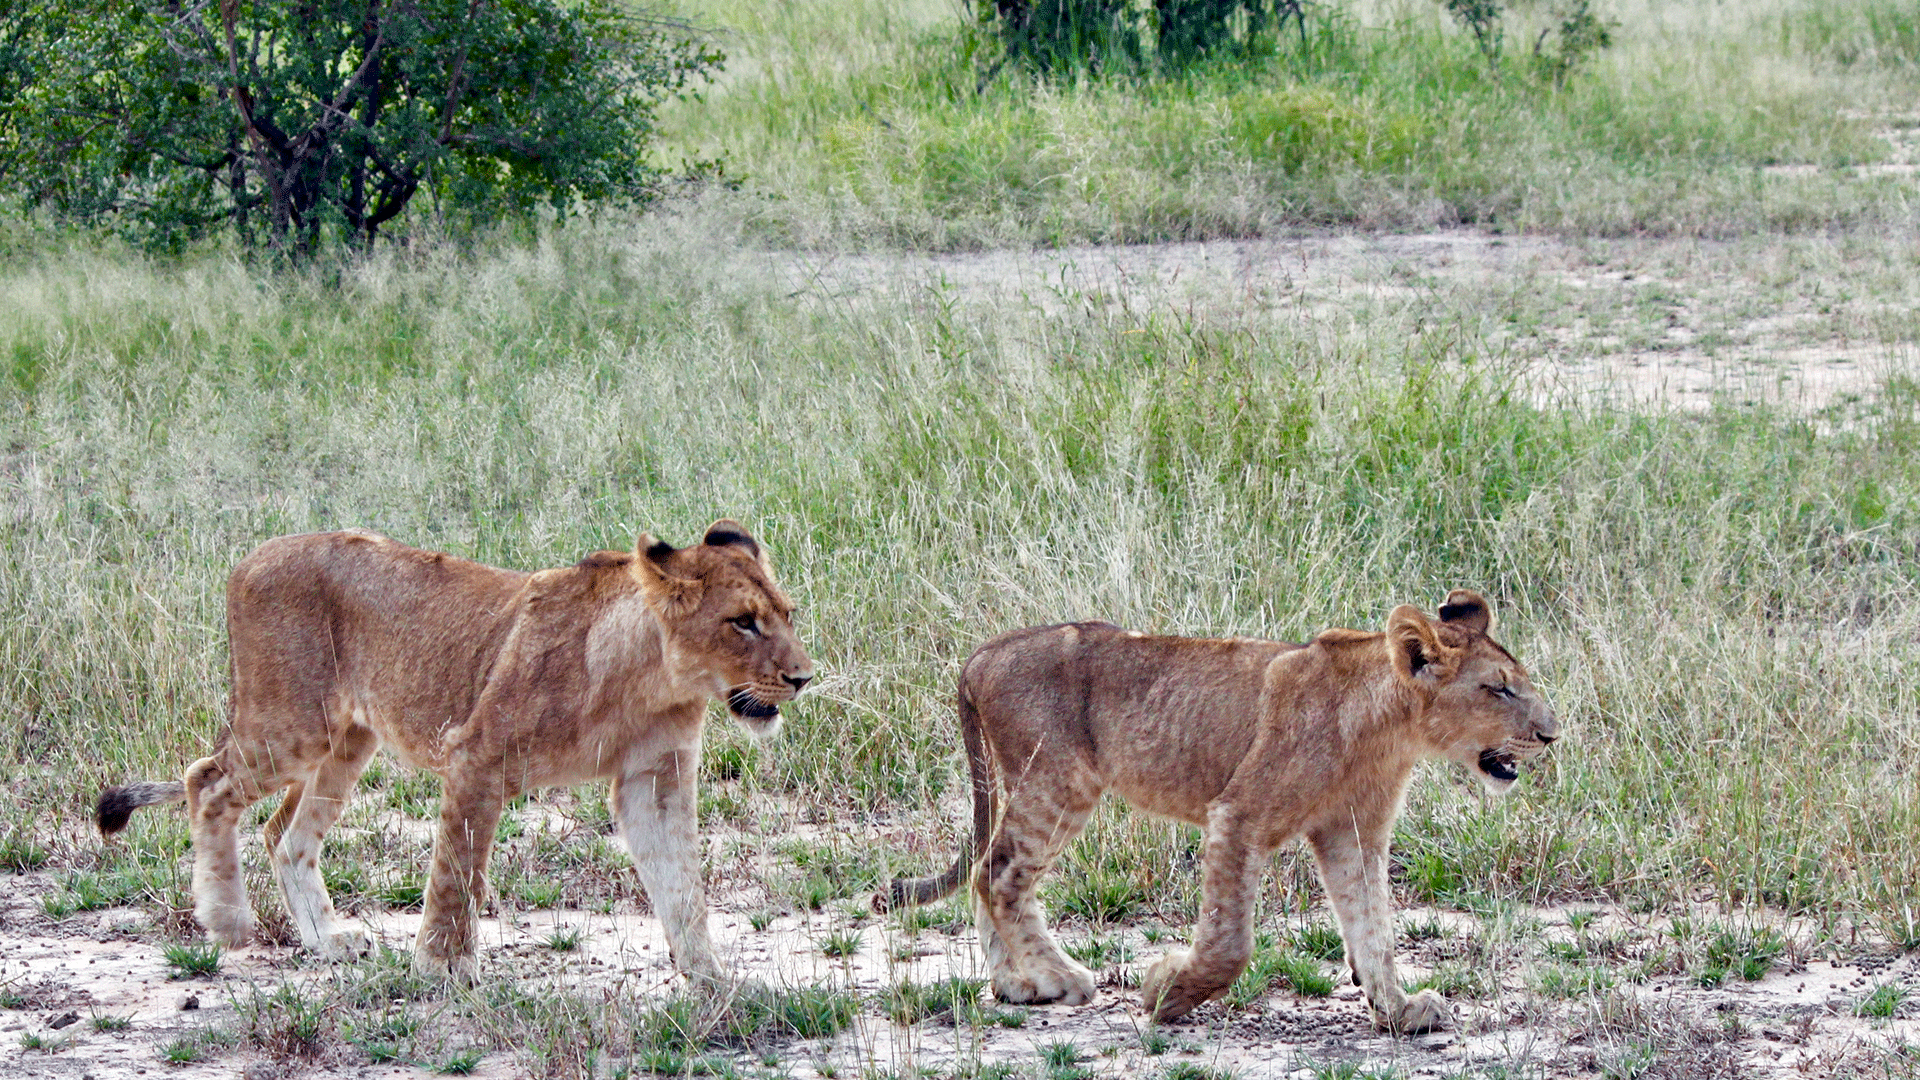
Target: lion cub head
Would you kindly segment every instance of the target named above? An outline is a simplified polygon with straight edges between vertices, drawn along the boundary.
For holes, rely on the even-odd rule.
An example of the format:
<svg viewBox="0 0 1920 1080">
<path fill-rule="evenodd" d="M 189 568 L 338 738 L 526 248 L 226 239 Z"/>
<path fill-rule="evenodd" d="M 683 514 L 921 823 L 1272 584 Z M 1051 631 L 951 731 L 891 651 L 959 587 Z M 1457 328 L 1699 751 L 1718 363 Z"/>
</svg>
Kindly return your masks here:
<svg viewBox="0 0 1920 1080">
<path fill-rule="evenodd" d="M 813 678 L 814 669 L 792 626 L 793 604 L 775 582 L 768 555 L 738 522 L 723 518 L 709 527 L 700 546 L 678 549 L 645 533 L 638 539 L 633 567 L 645 602 L 661 624 L 669 661 L 683 676 L 705 681 L 713 696 L 724 701 L 735 720 L 753 734 L 770 735 L 780 727 L 779 704 L 792 698 Z"/>
<path fill-rule="evenodd" d="M 1559 734 L 1553 713 L 1529 681 L 1524 667 L 1489 635 L 1494 618 L 1485 598 L 1465 589 L 1449 593 L 1436 621 L 1411 605 L 1402 605 L 1389 615 L 1386 637 L 1398 677 L 1428 700 L 1421 722 L 1434 752 L 1470 766 L 1492 792 L 1504 792 L 1518 776 L 1517 762 L 1541 753 Z"/>
</svg>

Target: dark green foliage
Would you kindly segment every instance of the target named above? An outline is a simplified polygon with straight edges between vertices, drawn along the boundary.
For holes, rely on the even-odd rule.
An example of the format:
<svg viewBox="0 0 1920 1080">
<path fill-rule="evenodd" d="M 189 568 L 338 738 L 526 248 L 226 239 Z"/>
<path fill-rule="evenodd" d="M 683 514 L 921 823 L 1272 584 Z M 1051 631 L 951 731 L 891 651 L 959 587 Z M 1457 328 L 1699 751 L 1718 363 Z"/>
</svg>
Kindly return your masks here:
<svg viewBox="0 0 1920 1080">
<path fill-rule="evenodd" d="M 1180 68 L 1209 57 L 1244 55 L 1259 48 L 1292 21 L 1305 43 L 1309 0 L 1154 0 L 1151 9 L 1125 0 L 996 0 L 980 9 L 982 25 L 1004 44 L 1007 59 L 1019 61 L 1041 72 L 1086 72 L 1141 71 L 1157 67 Z"/>
<path fill-rule="evenodd" d="M 1559 87 L 1586 60 L 1612 43 L 1612 28 L 1617 24 L 1594 13 L 1590 0 L 1560 0 L 1548 8 L 1548 20 L 1534 38 L 1530 57 L 1534 73 L 1544 81 Z M 1440 0 L 1450 15 L 1473 36 L 1476 46 L 1489 65 L 1497 70 L 1502 60 L 1505 31 L 1503 6 L 1499 0 Z"/>
<path fill-rule="evenodd" d="M 613 0 L 424 0 L 407 4 L 337 0 L 295 5 L 249 0 L 181 7 L 158 1 L 63 0 L 47 5 L 11 5 L 0 21 L 0 178 L 26 200 L 71 221 L 106 223 L 152 247 L 173 248 L 222 228 L 301 254 L 329 239 L 372 240 L 425 192 L 443 220 L 457 222 L 524 213 L 543 203 L 564 214 L 587 202 L 637 203 L 648 199 L 660 174 L 643 160 L 658 102 L 718 64 L 720 56 L 680 28 L 636 20 Z"/>
</svg>

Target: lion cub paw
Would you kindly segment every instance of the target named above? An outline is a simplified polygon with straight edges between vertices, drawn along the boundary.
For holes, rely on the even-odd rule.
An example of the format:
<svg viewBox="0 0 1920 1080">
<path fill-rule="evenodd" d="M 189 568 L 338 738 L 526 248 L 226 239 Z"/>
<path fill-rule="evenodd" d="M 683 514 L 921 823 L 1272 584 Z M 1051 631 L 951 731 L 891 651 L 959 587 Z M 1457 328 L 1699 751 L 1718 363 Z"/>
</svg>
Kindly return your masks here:
<svg viewBox="0 0 1920 1080">
<path fill-rule="evenodd" d="M 254 936 L 255 920 L 250 910 L 241 907 L 225 905 L 208 905 L 196 910 L 196 918 L 214 941 L 224 948 L 236 948 L 246 945 Z"/>
<path fill-rule="evenodd" d="M 1167 1022 L 1183 1016 L 1213 995 L 1196 994 L 1192 988 L 1182 985 L 1179 976 L 1185 969 L 1190 958 L 1190 952 L 1180 951 L 1164 955 L 1152 965 L 1142 977 L 1140 987 L 1142 1007 L 1149 1012 L 1155 1022 Z"/>
<path fill-rule="evenodd" d="M 1375 1019 L 1378 1026 L 1400 1035 L 1419 1035 L 1451 1025 L 1453 1012 L 1445 998 L 1431 989 L 1422 991 L 1407 1001 L 1391 1016 L 1376 1012 Z"/>
<path fill-rule="evenodd" d="M 994 979 L 995 994 L 1003 1001 L 1018 1004 L 1048 1004 L 1081 1005 L 1093 1000 L 1095 985 L 1091 973 L 1076 965 L 1047 965 L 1035 974 L 997 974 Z"/>
<path fill-rule="evenodd" d="M 416 951 L 411 965 L 415 975 L 427 981 L 461 987 L 473 985 L 477 977 L 477 961 L 473 956 L 449 957 L 435 956 L 423 951 Z"/>
<path fill-rule="evenodd" d="M 318 952 L 327 960 L 349 962 L 363 958 L 371 954 L 375 943 L 369 934 L 359 930 L 342 930 L 333 933 Z"/>
</svg>

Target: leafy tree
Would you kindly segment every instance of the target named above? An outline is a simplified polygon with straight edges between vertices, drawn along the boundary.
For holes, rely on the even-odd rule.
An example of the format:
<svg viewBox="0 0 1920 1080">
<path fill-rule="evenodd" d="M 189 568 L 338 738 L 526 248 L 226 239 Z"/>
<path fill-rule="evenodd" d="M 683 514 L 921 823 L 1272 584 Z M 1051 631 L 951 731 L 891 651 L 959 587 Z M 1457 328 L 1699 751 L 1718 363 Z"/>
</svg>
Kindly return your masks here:
<svg viewBox="0 0 1920 1080">
<path fill-rule="evenodd" d="M 298 255 L 333 237 L 368 243 L 424 193 L 442 215 L 475 219 L 525 212 L 544 202 L 565 213 L 586 202 L 644 202 L 660 177 L 643 159 L 658 103 L 716 67 L 723 57 L 680 26 L 634 19 L 614 0 L 41 0 L 0 10 L 0 183 L 68 219 L 112 222 L 152 244 L 168 248 L 225 226 Z"/>
</svg>

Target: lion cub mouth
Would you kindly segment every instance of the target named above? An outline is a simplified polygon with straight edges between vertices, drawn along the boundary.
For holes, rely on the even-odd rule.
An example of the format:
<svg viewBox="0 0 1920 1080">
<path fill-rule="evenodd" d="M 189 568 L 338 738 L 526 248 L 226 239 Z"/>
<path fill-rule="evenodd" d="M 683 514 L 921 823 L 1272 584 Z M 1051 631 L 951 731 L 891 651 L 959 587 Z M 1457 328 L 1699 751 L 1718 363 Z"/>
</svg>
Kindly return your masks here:
<svg viewBox="0 0 1920 1080">
<path fill-rule="evenodd" d="M 733 690 L 727 697 L 727 704 L 730 711 L 736 716 L 748 719 L 764 720 L 778 715 L 778 707 L 766 701 L 745 687 Z"/>
<path fill-rule="evenodd" d="M 1479 768 L 1489 776 L 1499 781 L 1512 781 L 1518 778 L 1515 758 L 1512 754 L 1493 749 L 1487 749 L 1480 754 L 1478 760 Z"/>
</svg>

